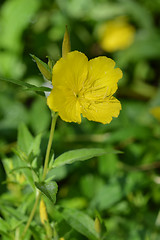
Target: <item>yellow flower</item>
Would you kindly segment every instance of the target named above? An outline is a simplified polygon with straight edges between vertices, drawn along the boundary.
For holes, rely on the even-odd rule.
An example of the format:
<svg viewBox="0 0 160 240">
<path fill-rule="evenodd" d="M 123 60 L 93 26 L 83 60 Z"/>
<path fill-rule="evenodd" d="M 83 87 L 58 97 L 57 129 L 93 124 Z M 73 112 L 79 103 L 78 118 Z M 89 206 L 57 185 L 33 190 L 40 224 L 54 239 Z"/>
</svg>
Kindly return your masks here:
<svg viewBox="0 0 160 240">
<path fill-rule="evenodd" d="M 65 58 L 61 58 L 54 66 L 53 69 L 52 80 L 53 88 L 48 98 L 47 99 L 47 103 L 50 109 L 58 113 L 62 120 L 69 122 L 76 122 L 81 123 L 81 114 L 89 120 L 104 123 L 102 124 L 110 123 L 113 117 L 118 117 L 121 106 L 120 102 L 116 98 L 112 96 L 117 90 L 117 83 L 120 78 L 122 78 L 122 71 L 118 68 L 114 69 L 115 63 L 112 59 L 103 56 L 95 58 L 89 61 L 86 56 L 82 52 L 74 51 L 67 54 Z"/>
<path fill-rule="evenodd" d="M 130 46 L 133 42 L 134 41 L 135 29 L 133 26 L 128 23 L 125 17 L 120 17 L 113 20 L 109 21 L 101 26 L 100 31 L 100 45 L 102 48 L 104 50 L 108 52 L 113 52 L 115 51 L 124 49 Z"/>
<path fill-rule="evenodd" d="M 153 116 L 158 120 L 160 121 L 160 106 L 156 106 L 158 107 L 153 107 L 150 111 Z"/>
</svg>

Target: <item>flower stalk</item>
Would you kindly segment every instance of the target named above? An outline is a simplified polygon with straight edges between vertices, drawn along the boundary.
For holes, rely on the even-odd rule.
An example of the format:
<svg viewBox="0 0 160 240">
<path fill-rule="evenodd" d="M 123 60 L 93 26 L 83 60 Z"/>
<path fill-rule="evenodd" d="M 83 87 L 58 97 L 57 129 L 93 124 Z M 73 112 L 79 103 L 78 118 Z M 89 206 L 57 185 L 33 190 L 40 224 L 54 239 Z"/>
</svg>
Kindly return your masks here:
<svg viewBox="0 0 160 240">
<path fill-rule="evenodd" d="M 58 115 L 57 113 L 53 112 L 52 113 L 52 120 L 50 134 L 47 148 L 45 160 L 44 164 L 44 168 L 42 177 L 42 181 L 44 181 L 48 171 L 48 166 L 50 153 L 53 139 L 54 133 L 56 122 Z"/>
</svg>

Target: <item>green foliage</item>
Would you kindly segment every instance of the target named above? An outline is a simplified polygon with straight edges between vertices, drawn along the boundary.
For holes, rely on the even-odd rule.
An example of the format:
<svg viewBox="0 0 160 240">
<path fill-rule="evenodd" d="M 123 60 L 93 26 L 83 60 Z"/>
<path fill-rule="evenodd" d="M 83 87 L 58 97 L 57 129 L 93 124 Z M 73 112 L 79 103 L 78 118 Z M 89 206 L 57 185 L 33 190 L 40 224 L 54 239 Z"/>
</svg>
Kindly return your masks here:
<svg viewBox="0 0 160 240">
<path fill-rule="evenodd" d="M 159 19 L 160 9 L 159 0 L 152 1 L 148 0 L 121 0 L 117 1 L 95 0 L 82 1 L 72 0 L 41 1 L 37 0 L 7 0 L 1 2 L 0 27 L 0 157 L 0 234 L 2 240 L 20 240 L 30 214 L 33 208 L 37 192 L 40 191 L 45 201 L 50 227 L 53 231 L 53 239 L 78 240 L 95 239 L 110 240 L 160 240 L 160 216 L 159 212 L 160 192 L 159 163 L 160 155 L 159 151 L 160 141 L 160 122 L 151 115 L 151 107 L 160 106 L 159 73 L 160 45 Z M 47 83 L 28 54 L 33 53 L 40 58 L 33 56 L 37 65 L 41 63 L 49 75 L 54 64 L 61 56 L 61 47 L 66 24 L 68 27 L 71 39 L 71 48 L 85 53 L 89 59 L 100 55 L 105 55 L 112 58 L 116 61 L 116 65 L 122 69 L 124 77 L 119 82 L 119 87 L 116 97 L 122 102 L 122 110 L 119 117 L 115 119 L 108 125 L 90 122 L 84 118 L 81 125 L 70 123 L 66 123 L 58 119 L 49 161 L 49 168 L 45 179 L 42 183 L 43 168 L 49 134 L 51 115 L 46 103 L 45 95 L 51 91 L 51 86 Z M 129 23 L 136 28 L 134 43 L 126 49 L 110 53 L 105 52 L 101 49 L 99 35 L 99 28 L 101 24 L 120 16 L 126 16 Z M 40 221 L 38 206 L 29 229 L 25 235 L 23 240 L 48 240 L 46 230 Z M 95 222 L 97 215 L 100 221 L 101 234 L 96 233 Z M 46 61 L 46 56 L 50 56 L 48 63 Z"/>
</svg>

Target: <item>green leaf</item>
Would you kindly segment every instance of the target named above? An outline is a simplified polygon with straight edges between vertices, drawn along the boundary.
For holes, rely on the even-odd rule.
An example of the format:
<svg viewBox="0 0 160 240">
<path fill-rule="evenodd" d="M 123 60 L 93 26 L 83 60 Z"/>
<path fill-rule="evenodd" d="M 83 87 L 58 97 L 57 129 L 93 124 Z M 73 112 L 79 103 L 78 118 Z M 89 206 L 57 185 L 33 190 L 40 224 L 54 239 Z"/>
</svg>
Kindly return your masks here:
<svg viewBox="0 0 160 240">
<path fill-rule="evenodd" d="M 10 227 L 7 222 L 0 217 L 0 231 L 2 231 L 6 232 L 10 230 Z"/>
<path fill-rule="evenodd" d="M 33 61 L 34 59 L 40 71 L 44 77 L 45 79 L 46 77 L 46 79 L 51 81 L 52 79 L 52 74 L 51 70 L 48 65 L 37 57 L 31 54 L 30 55 L 33 59 Z"/>
<path fill-rule="evenodd" d="M 34 139 L 33 137 L 24 123 L 20 124 L 20 125 L 18 129 L 18 146 L 20 149 L 21 150 L 27 154 L 29 154 L 31 149 L 32 144 Z"/>
<path fill-rule="evenodd" d="M 32 146 L 34 139 L 33 137 L 24 123 L 23 123 L 19 126 L 18 133 L 18 147 L 19 149 L 13 151 L 19 156 L 19 163 L 17 167 L 21 167 L 21 171 L 23 172 L 27 179 L 30 184 L 35 191 L 35 187 L 32 172 L 30 168 L 29 161 L 31 161 L 31 158 L 33 154 L 29 155 L 30 154 L 32 150 Z"/>
<path fill-rule="evenodd" d="M 87 215 L 82 212 L 75 209 L 69 209 L 60 207 L 59 209 L 62 214 L 62 216 L 70 226 L 80 233 L 88 238 L 88 239 L 93 240 L 97 240 L 98 238 L 98 234 L 95 230 L 94 225 L 94 221 Z"/>
<path fill-rule="evenodd" d="M 46 103 L 46 99 L 42 98 L 37 98 L 33 103 L 30 109 L 29 115 L 30 117 L 30 125 L 32 129 L 33 133 L 37 135 L 39 133 L 46 131 L 46 129 L 48 129 L 50 122 L 50 111 L 49 113 L 48 108 Z"/>
<path fill-rule="evenodd" d="M 22 48 L 21 41 L 21 37 L 23 32 L 27 27 L 29 25 L 32 18 L 40 6 L 42 4 L 38 1 L 32 0 L 24 0 L 18 1 L 20 0 L 16 0 L 12 1 L 5 1 L 2 8 L 1 9 L 1 22 L 2 26 L 1 33 L 2 33 L 0 42 L 4 49 L 14 49 L 14 52 L 18 53 L 20 49 L 20 52 Z M 13 29 L 13 26 L 17 26 L 17 27 Z"/>
<path fill-rule="evenodd" d="M 33 87 L 29 87 L 29 88 L 25 90 L 31 91 L 40 92 L 45 92 L 43 91 L 49 92 L 53 89 L 46 87 L 38 87 L 33 85 Z"/>
<path fill-rule="evenodd" d="M 59 167 L 64 165 L 73 163 L 77 161 L 82 161 L 95 157 L 103 155 L 107 153 L 104 149 L 99 148 L 95 148 L 87 149 L 83 148 L 85 149 L 79 149 L 66 152 L 61 155 L 55 159 L 55 161 L 53 165 L 53 167 Z"/>
<path fill-rule="evenodd" d="M 40 149 L 41 151 L 40 146 L 42 138 L 42 134 L 41 133 L 39 134 L 34 138 L 32 146 L 32 150 L 34 155 L 39 155 L 40 153 Z"/>
<path fill-rule="evenodd" d="M 0 76 L 0 80 L 12 83 L 20 86 L 28 88 L 26 89 L 29 90 L 37 92 L 51 91 L 51 89 L 46 87 L 38 87 L 32 84 L 30 84 L 26 82 L 20 80 L 8 79 Z"/>
<path fill-rule="evenodd" d="M 94 209 L 98 209 L 102 211 L 109 208 L 110 207 L 120 200 L 121 200 L 125 193 L 122 188 L 120 184 L 121 183 L 115 182 L 117 183 L 110 183 L 106 186 L 103 186 L 97 191 L 96 195 L 91 202 L 91 207 Z"/>
<path fill-rule="evenodd" d="M 26 166 L 22 166 L 22 167 L 13 168 L 9 173 L 11 174 L 16 171 L 26 169 L 33 170 L 31 168 Z"/>
<path fill-rule="evenodd" d="M 11 216 L 16 219 L 20 221 L 22 221 L 23 219 L 24 222 L 27 221 L 28 217 L 27 219 L 27 216 L 25 216 L 21 209 L 16 208 L 16 209 L 13 207 L 7 205 L 3 205 L 3 209 L 4 213 L 6 213 L 10 216 Z M 11 227 L 12 226 L 8 227 L 11 228 Z"/>
<path fill-rule="evenodd" d="M 35 184 L 38 189 L 44 194 L 54 203 L 56 202 L 56 195 L 58 190 L 58 186 L 56 182 L 54 181 L 50 181 L 52 182 L 45 183 L 41 182 L 40 184 L 40 182 L 36 182 Z"/>
</svg>

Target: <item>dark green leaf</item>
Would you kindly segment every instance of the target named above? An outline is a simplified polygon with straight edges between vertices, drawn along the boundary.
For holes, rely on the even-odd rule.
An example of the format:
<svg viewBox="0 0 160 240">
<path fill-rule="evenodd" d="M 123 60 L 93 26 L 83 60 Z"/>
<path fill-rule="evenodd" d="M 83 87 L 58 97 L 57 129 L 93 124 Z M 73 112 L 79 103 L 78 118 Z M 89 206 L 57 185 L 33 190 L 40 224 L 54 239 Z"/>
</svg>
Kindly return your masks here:
<svg viewBox="0 0 160 240">
<path fill-rule="evenodd" d="M 41 182 L 40 184 L 40 182 L 36 182 L 35 184 L 38 189 L 44 194 L 54 203 L 56 202 L 56 195 L 58 190 L 58 186 L 56 182 L 52 181 L 51 182 L 45 183 Z"/>
</svg>

